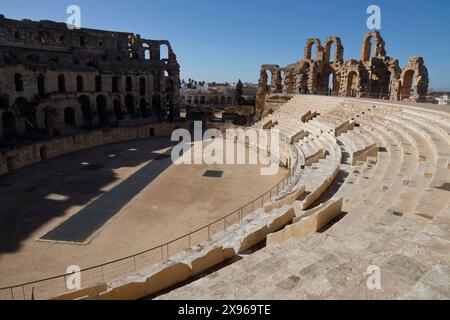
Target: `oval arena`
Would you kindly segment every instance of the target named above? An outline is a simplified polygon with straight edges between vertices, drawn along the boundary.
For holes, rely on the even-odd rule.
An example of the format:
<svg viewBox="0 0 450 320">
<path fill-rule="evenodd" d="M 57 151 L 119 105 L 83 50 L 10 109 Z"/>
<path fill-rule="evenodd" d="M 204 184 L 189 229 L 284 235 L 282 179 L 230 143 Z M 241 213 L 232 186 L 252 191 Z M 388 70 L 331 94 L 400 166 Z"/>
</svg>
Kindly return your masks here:
<svg viewBox="0 0 450 320">
<path fill-rule="evenodd" d="M 182 116 L 180 93 L 179 63 L 169 41 L 144 39 L 135 34 L 86 29 L 67 31 L 62 23 L 11 20 L 1 16 L 0 112 L 2 134 L 0 156 L 0 299 L 22 300 L 37 299 L 76 300 L 148 299 L 450 299 L 450 112 L 445 108 L 427 103 L 428 73 L 423 57 L 411 57 L 404 68 L 386 53 L 384 41 L 379 32 L 370 32 L 364 37 L 361 58 L 344 61 L 341 39 L 328 37 L 323 48 L 319 39 L 308 39 L 303 59 L 283 68 L 269 63 L 261 67 L 255 110 L 248 124 L 242 127 L 230 121 L 210 121 L 199 116 L 206 129 L 245 129 L 280 137 L 279 154 L 274 155 L 270 140 L 258 144 L 244 135 L 224 135 L 224 141 L 243 147 L 248 157 L 257 155 L 280 166 L 275 175 L 261 175 L 264 164 L 173 164 L 170 153 L 177 143 L 170 136 L 177 128 L 193 132 L 194 122 Z M 380 270 L 384 285 L 373 291 L 368 284 L 367 275 Z M 197 140 L 189 144 L 207 146 L 218 139 Z"/>
</svg>

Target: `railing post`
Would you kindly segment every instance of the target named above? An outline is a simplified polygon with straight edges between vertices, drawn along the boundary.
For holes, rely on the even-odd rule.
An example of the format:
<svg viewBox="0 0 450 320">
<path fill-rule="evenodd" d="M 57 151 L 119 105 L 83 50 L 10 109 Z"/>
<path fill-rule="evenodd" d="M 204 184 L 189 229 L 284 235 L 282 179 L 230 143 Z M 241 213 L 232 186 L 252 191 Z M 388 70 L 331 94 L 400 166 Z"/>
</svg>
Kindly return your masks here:
<svg viewBox="0 0 450 320">
<path fill-rule="evenodd" d="M 188 239 L 188 248 L 191 248 L 191 234 L 189 234 Z"/>
<path fill-rule="evenodd" d="M 24 285 L 22 285 L 23 299 L 26 300 L 25 292 L 25 288 Z"/>
<path fill-rule="evenodd" d="M 135 273 L 137 272 L 136 263 L 136 256 L 133 256 L 134 269 Z"/>
</svg>

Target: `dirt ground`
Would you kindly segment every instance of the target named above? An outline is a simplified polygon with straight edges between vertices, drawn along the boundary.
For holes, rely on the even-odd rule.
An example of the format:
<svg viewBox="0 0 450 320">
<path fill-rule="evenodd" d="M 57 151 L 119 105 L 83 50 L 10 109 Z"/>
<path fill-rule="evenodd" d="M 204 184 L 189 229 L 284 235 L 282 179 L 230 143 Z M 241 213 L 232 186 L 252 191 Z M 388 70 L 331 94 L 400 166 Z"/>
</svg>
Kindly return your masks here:
<svg viewBox="0 0 450 320">
<path fill-rule="evenodd" d="M 110 145 L 71 154 L 45 161 L 0 178 L 0 287 L 8 286 L 65 273 L 69 265 L 77 265 L 83 268 L 89 267 L 146 250 L 177 238 L 212 222 L 256 199 L 279 183 L 287 174 L 286 169 L 280 169 L 277 175 L 263 177 L 260 173 L 260 165 L 170 165 L 162 173 L 131 200 L 113 217 L 102 226 L 89 241 L 83 245 L 40 241 L 41 237 L 118 185 L 162 154 L 169 152 L 173 144 L 168 138 L 150 138 L 135 141 Z M 206 170 L 219 170 L 224 172 L 221 178 L 202 177 Z M 89 164 L 94 166 L 95 170 L 85 170 Z"/>
</svg>

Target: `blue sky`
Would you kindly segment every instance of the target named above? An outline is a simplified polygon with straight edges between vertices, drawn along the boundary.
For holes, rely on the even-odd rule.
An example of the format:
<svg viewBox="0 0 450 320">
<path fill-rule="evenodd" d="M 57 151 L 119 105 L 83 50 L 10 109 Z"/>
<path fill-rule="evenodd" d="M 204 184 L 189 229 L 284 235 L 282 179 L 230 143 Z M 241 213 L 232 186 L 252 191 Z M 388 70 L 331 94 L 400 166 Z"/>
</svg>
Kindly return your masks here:
<svg viewBox="0 0 450 320">
<path fill-rule="evenodd" d="M 348 0 L 334 1 L 328 0 L 314 1 L 292 0 L 229 0 L 225 1 L 211 0 L 131 0 L 127 1 L 85 0 L 26 0 L 0 0 L 0 13 L 9 18 L 20 19 L 67 21 L 66 7 L 71 4 L 80 5 L 82 12 L 82 27 L 139 33 L 144 38 L 170 40 L 180 62 L 182 77 L 210 81 L 234 81 L 239 78 L 245 81 L 257 82 L 260 64 L 273 63 L 283 66 L 301 59 L 306 40 L 311 37 L 317 37 L 324 41 L 326 37 L 334 35 L 341 37 L 345 50 L 344 59 L 359 58 L 363 37 L 367 31 L 366 22 L 367 18 L 366 9 L 371 4 L 380 5 L 382 12 L 382 34 L 385 40 L 388 55 L 399 59 L 402 67 L 406 64 L 409 56 L 423 56 L 429 69 L 432 88 L 450 88 L 450 0 Z"/>
</svg>

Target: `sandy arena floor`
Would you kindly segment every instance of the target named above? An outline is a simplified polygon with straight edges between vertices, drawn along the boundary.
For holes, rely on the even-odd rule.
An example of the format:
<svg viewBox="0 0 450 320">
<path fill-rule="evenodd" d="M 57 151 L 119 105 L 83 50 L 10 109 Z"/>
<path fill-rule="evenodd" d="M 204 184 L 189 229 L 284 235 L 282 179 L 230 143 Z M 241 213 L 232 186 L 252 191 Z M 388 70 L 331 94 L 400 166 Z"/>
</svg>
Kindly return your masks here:
<svg viewBox="0 0 450 320">
<path fill-rule="evenodd" d="M 262 195 L 280 182 L 288 172 L 282 168 L 275 176 L 261 176 L 260 165 L 170 165 L 108 221 L 84 245 L 39 241 L 43 236 L 153 161 L 159 155 L 169 152 L 173 145 L 168 138 L 152 138 L 105 146 L 60 157 L 37 164 L 0 178 L 0 287 L 18 284 L 64 273 L 69 265 L 76 265 L 85 268 L 133 254 L 159 245 L 188 233 L 220 218 Z M 222 178 L 203 177 L 205 170 L 223 170 Z M 86 170 L 86 164 L 94 165 L 95 170 Z"/>
</svg>

